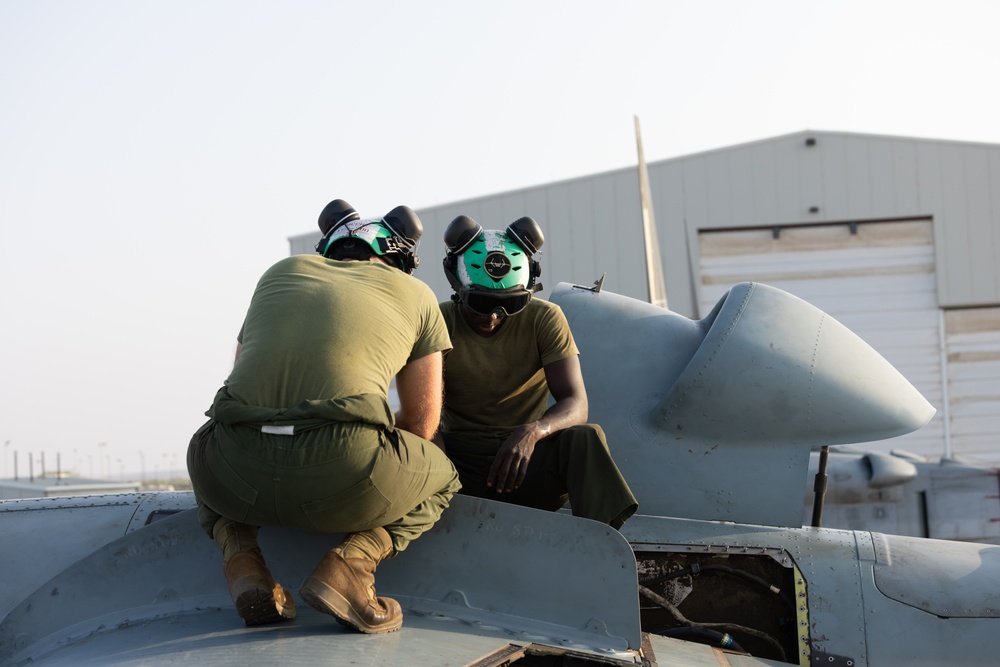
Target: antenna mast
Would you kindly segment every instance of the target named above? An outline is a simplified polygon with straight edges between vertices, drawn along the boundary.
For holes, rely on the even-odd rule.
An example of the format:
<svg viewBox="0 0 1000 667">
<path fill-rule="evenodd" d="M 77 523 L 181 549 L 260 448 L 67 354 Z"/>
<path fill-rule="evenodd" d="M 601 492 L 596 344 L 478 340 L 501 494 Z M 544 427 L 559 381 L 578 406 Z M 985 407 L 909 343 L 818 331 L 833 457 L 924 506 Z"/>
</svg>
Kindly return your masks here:
<svg viewBox="0 0 1000 667">
<path fill-rule="evenodd" d="M 653 304 L 664 308 L 668 307 L 662 263 L 660 257 L 659 246 L 650 191 L 648 174 L 643 152 L 638 115 L 634 119 L 638 156 L 638 162 L 640 201 L 645 249 L 645 255 L 648 296 L 648 301 Z"/>
</svg>

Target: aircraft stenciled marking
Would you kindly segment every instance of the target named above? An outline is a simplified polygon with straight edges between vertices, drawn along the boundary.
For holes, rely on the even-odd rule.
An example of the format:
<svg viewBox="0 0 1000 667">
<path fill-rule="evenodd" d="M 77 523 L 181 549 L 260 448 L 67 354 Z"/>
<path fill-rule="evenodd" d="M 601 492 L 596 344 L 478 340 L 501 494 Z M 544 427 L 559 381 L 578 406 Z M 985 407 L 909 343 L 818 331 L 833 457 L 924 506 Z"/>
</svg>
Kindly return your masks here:
<svg viewBox="0 0 1000 667">
<path fill-rule="evenodd" d="M 538 541 L 544 541 L 545 533 L 536 529 L 535 527 L 516 524 L 512 526 L 511 533 L 512 537 L 525 537 L 537 540 Z"/>
<path fill-rule="evenodd" d="M 479 523 L 479 527 L 483 532 L 495 535 L 507 535 L 512 538 L 526 539 L 541 542 L 545 542 L 547 538 L 547 534 L 533 526 L 520 524 L 515 524 L 508 526 L 499 525 L 494 523 L 484 523 Z"/>
</svg>

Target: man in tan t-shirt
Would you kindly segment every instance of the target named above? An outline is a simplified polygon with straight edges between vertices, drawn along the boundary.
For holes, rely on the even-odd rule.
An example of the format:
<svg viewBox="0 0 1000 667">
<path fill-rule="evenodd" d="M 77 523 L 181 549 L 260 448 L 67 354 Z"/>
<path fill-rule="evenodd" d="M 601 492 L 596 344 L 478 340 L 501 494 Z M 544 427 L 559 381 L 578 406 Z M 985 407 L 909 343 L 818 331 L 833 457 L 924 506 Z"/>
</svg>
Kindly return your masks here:
<svg viewBox="0 0 1000 667">
<path fill-rule="evenodd" d="M 273 580 L 256 540 L 259 526 L 286 526 L 332 533 L 349 533 L 340 545 L 323 556 L 300 590 L 300 596 L 313 607 L 364 633 L 385 633 L 402 625 L 401 607 L 394 599 L 375 596 L 374 575 L 377 564 L 401 551 L 437 521 L 460 485 L 453 465 L 429 439 L 436 433 L 441 409 L 442 353 L 451 347 L 433 292 L 410 274 L 417 262 L 414 249 L 423 227 L 411 209 L 399 206 L 381 219 L 362 220 L 347 203 L 337 199 L 326 207 L 318 220 L 324 235 L 317 248 L 321 256 L 296 255 L 279 261 L 264 273 L 256 288 L 239 335 L 235 366 L 207 413 L 210 419 L 195 435 L 188 450 L 188 465 L 203 529 L 219 543 L 231 597 L 244 623 L 254 625 L 290 619 L 296 615 L 291 595 Z M 388 403 L 389 383 L 395 376 L 401 409 L 393 416 Z"/>
<path fill-rule="evenodd" d="M 511 224 L 505 231 L 485 230 L 468 216 L 459 216 L 449 225 L 444 238 L 448 250 L 443 266 L 455 293 L 452 300 L 439 304 L 454 347 L 445 358 L 445 394 L 439 441 L 459 471 L 463 493 L 553 511 L 570 502 L 573 514 L 619 527 L 638 509 L 636 500 L 614 462 L 601 427 L 586 423 L 589 409 L 576 346 L 566 319 L 558 305 L 532 298 L 540 271 L 538 262 L 532 258 L 544 241 L 536 221 L 526 217 Z"/>
</svg>

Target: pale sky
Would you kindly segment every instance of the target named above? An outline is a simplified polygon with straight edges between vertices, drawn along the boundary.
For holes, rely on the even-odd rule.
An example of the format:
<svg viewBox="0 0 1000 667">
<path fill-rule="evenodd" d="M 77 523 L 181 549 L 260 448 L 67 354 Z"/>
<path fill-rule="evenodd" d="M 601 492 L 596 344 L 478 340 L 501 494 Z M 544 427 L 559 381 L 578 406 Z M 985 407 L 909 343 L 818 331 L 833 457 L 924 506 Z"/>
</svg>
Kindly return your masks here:
<svg viewBox="0 0 1000 667">
<path fill-rule="evenodd" d="M 58 453 L 64 469 L 116 479 L 183 467 L 187 444 L 231 366 L 237 333 L 259 274 L 289 252 L 287 237 L 314 230 L 318 213 L 331 198 L 346 198 L 365 216 L 381 215 L 397 204 L 424 207 L 635 165 L 633 114 L 640 117 L 646 159 L 650 162 L 808 129 L 1000 143 L 1000 90 L 998 86 L 1000 3 L 991 0 L 907 1 L 545 1 L 219 1 L 1 0 L 0 5 L 0 379 L 0 476 L 12 476 L 14 450 L 24 477 L 29 453 L 53 471 Z M 440 243 L 430 238 L 422 247 L 425 271 L 435 270 Z"/>
</svg>

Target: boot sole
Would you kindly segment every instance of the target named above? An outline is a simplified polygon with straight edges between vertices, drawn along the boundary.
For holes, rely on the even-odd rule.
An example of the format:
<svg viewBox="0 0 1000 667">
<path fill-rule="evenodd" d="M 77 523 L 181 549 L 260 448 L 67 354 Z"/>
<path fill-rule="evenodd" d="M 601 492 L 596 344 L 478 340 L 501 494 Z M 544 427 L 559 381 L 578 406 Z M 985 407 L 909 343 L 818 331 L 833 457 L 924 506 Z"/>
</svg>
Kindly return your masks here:
<svg viewBox="0 0 1000 667">
<path fill-rule="evenodd" d="M 295 619 L 295 609 L 291 594 L 286 591 L 282 591 L 287 603 L 283 605 L 277 600 L 272 592 L 265 589 L 252 589 L 244 592 L 236 598 L 235 605 L 239 614 L 246 626 L 254 626 L 279 622 Z"/>
<path fill-rule="evenodd" d="M 337 591 L 324 582 L 314 577 L 309 577 L 299 591 L 300 598 L 317 611 L 333 616 L 341 624 L 367 634 L 378 634 L 387 633 L 399 630 L 402 625 L 402 616 L 395 620 L 379 625 L 370 625 L 360 618 L 347 600 Z"/>
</svg>

